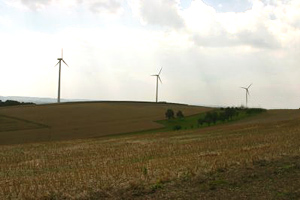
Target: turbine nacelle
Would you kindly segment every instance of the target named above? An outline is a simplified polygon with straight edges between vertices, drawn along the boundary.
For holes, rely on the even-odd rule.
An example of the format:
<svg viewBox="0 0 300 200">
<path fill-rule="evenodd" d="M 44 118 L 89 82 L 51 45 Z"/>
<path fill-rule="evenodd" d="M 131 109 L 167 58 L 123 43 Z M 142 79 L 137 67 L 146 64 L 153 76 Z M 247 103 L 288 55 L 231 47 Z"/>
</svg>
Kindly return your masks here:
<svg viewBox="0 0 300 200">
<path fill-rule="evenodd" d="M 156 79 L 160 79 L 158 80 L 162 83 L 160 76 L 161 72 L 163 68 L 161 68 L 158 74 L 152 75 L 150 76 L 156 76 L 158 78 Z"/>
<path fill-rule="evenodd" d="M 248 94 L 250 97 L 249 89 L 252 85 L 252 83 L 247 87 L 242 87 L 240 88 L 245 89 L 246 93 L 246 106 L 247 108 L 248 100 Z"/>
<path fill-rule="evenodd" d="M 157 78 L 161 83 L 162 85 L 162 82 L 160 76 L 161 75 L 150 75 L 152 76 L 156 76 Z"/>
</svg>

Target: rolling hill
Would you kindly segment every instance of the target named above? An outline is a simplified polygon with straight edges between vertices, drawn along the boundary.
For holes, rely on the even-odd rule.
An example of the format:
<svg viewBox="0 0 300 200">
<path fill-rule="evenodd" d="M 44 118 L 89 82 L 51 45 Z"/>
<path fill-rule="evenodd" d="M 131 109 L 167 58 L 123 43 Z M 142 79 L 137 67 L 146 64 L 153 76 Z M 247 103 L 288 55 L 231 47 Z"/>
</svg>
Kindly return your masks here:
<svg viewBox="0 0 300 200">
<path fill-rule="evenodd" d="M 154 121 L 164 119 L 167 108 L 171 108 L 175 111 L 181 110 L 186 115 L 192 115 L 210 110 L 210 108 L 177 104 L 133 102 L 82 102 L 80 103 L 68 103 L 40 105 L 24 106 L 6 107 L 0 108 L 0 144 L 15 144 L 27 142 L 35 142 L 79 139 L 95 137 L 132 132 L 161 128 L 163 126 Z"/>
</svg>

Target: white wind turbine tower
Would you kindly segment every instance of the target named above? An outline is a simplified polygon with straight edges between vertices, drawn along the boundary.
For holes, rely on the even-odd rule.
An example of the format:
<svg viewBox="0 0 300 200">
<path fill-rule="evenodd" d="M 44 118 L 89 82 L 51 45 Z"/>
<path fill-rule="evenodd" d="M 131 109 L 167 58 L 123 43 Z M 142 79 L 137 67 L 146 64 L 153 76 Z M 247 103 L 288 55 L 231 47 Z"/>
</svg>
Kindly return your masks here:
<svg viewBox="0 0 300 200">
<path fill-rule="evenodd" d="M 162 70 L 162 68 L 161 68 L 158 74 L 154 75 L 151 76 L 156 76 L 156 102 L 158 102 L 158 80 L 162 83 L 160 76 L 160 74 Z"/>
<path fill-rule="evenodd" d="M 252 82 L 247 88 L 245 87 L 241 87 L 241 88 L 246 90 L 246 107 L 249 107 L 247 106 L 248 102 L 248 95 L 250 95 L 249 90 L 250 86 L 251 88 Z"/>
<path fill-rule="evenodd" d="M 59 63 L 59 73 L 58 88 L 58 94 L 57 103 L 60 103 L 60 92 L 61 88 L 60 90 L 61 78 L 61 61 L 62 61 L 69 67 L 65 61 L 63 59 L 63 50 L 62 48 L 61 54 L 61 58 L 56 59 L 58 60 L 58 63 L 54 66 L 57 66 Z"/>
</svg>

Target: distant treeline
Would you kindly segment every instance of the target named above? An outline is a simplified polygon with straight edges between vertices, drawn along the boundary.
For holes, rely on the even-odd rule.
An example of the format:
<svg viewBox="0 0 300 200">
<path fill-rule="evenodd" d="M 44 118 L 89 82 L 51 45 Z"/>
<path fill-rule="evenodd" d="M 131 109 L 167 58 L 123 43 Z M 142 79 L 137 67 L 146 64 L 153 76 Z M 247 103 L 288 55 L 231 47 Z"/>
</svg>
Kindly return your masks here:
<svg viewBox="0 0 300 200">
<path fill-rule="evenodd" d="M 28 103 L 20 102 L 12 100 L 2 101 L 0 99 L 0 107 L 9 106 L 25 105 L 31 105 L 35 103 Z"/>
<path fill-rule="evenodd" d="M 258 114 L 266 111 L 265 109 L 257 108 L 246 108 L 232 107 L 229 107 L 225 108 L 221 108 L 220 110 L 216 111 L 207 112 L 205 116 L 198 119 L 198 124 L 201 126 L 206 123 L 209 127 L 211 123 L 212 124 L 215 124 L 219 121 L 224 123 L 224 122 L 238 119 L 241 115 L 245 115 L 250 116 L 248 115 Z"/>
</svg>

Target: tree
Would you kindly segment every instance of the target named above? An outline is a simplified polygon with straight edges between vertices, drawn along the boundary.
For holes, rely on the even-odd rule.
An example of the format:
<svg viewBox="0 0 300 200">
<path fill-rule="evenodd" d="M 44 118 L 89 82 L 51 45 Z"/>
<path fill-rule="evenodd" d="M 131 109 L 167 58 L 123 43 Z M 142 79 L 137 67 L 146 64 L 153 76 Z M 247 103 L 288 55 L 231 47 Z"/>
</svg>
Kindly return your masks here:
<svg viewBox="0 0 300 200">
<path fill-rule="evenodd" d="M 213 120 L 213 116 L 211 112 L 207 112 L 205 116 L 204 120 L 208 125 L 209 127 L 210 125 L 213 121 L 212 118 Z"/>
<path fill-rule="evenodd" d="M 225 113 L 226 119 L 230 120 L 228 119 L 232 120 L 232 119 L 235 114 L 235 109 L 233 108 L 228 107 L 225 109 Z"/>
<path fill-rule="evenodd" d="M 184 118 L 184 116 L 182 112 L 183 111 L 178 111 L 176 114 L 177 118 L 181 118 L 180 119 Z"/>
<path fill-rule="evenodd" d="M 168 109 L 165 114 L 166 118 L 168 118 L 169 120 L 173 118 L 174 118 L 174 111 L 172 109 Z"/>
<path fill-rule="evenodd" d="M 225 112 L 221 112 L 219 115 L 219 118 L 223 123 L 227 120 Z"/>
<path fill-rule="evenodd" d="M 216 111 L 212 113 L 211 116 L 211 121 L 214 123 L 212 124 L 216 124 L 217 121 L 219 116 L 217 112 Z"/>
</svg>

